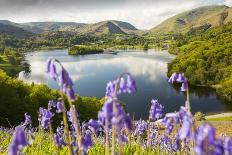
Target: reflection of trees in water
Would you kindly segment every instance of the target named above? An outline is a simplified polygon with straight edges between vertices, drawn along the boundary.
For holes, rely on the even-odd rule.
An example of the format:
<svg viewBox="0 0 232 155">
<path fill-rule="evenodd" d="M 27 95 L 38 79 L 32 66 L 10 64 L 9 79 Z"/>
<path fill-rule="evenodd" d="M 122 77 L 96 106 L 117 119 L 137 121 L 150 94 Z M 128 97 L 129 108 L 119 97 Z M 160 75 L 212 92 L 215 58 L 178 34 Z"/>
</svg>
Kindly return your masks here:
<svg viewBox="0 0 232 155">
<path fill-rule="evenodd" d="M 212 95 L 214 95 L 216 98 L 218 100 L 224 105 L 226 110 L 228 111 L 232 111 L 232 104 L 227 101 L 221 97 L 217 94 L 215 89 L 213 88 L 207 87 L 191 86 L 190 87 L 190 94 L 196 96 L 200 98 L 206 97 L 206 98 Z M 172 86 L 176 91 L 178 93 L 183 93 L 185 95 L 187 94 L 180 91 L 181 84 L 172 84 Z"/>
<path fill-rule="evenodd" d="M 24 69 L 23 74 L 24 79 L 25 78 L 29 78 L 31 75 L 31 71 L 30 64 L 26 62 L 25 62 L 22 64 Z"/>
<path fill-rule="evenodd" d="M 190 94 L 196 96 L 200 98 L 204 97 L 208 97 L 212 95 L 215 95 L 216 93 L 215 89 L 208 87 L 204 87 L 190 86 Z M 178 93 L 182 93 L 180 90 L 181 84 L 172 84 L 172 86 Z"/>
</svg>

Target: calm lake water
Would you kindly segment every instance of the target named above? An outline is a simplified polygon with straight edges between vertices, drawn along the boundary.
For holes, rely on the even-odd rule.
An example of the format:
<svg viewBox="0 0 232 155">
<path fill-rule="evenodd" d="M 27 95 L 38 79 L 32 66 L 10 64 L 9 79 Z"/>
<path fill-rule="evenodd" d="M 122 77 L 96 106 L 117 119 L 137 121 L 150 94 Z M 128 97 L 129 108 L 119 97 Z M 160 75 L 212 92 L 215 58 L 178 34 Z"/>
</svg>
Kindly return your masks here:
<svg viewBox="0 0 232 155">
<path fill-rule="evenodd" d="M 130 72 L 134 77 L 137 83 L 138 91 L 133 94 L 128 94 L 120 96 L 120 100 L 126 103 L 126 110 L 132 114 L 134 111 L 136 119 L 140 118 L 147 118 L 150 107 L 150 99 L 158 99 L 161 104 L 164 105 L 166 112 L 177 111 L 181 105 L 184 105 L 186 99 L 185 94 L 179 91 L 179 88 L 175 88 L 167 82 L 167 64 L 175 57 L 164 51 L 160 52 L 150 51 L 145 52 L 141 51 L 120 52 L 116 54 L 99 54 L 80 56 L 70 56 L 67 54 L 67 50 L 49 50 L 47 51 L 40 51 L 27 54 L 26 58 L 31 67 L 31 73 L 26 76 L 21 72 L 18 78 L 28 82 L 42 83 L 49 84 L 49 87 L 57 89 L 58 85 L 52 80 L 48 78 L 45 72 L 47 59 L 51 57 L 55 58 L 61 61 L 70 74 L 74 82 L 75 91 L 82 96 L 95 96 L 99 98 L 104 97 L 106 84 L 110 80 L 115 80 L 122 72 Z M 207 113 L 230 111 L 232 111 L 231 107 L 219 100 L 214 91 L 209 89 L 191 88 L 190 92 L 191 106 L 193 112 L 201 111 Z"/>
</svg>

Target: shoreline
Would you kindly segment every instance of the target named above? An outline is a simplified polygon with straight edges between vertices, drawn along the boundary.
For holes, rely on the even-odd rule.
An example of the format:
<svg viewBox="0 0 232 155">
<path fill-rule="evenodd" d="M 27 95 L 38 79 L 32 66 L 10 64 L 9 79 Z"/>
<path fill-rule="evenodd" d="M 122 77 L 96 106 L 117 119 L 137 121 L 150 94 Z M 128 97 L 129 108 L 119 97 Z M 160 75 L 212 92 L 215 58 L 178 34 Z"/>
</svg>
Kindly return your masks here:
<svg viewBox="0 0 232 155">
<path fill-rule="evenodd" d="M 207 119 L 215 118 L 219 118 L 232 117 L 232 112 L 220 112 L 218 113 L 212 114 L 208 114 L 204 117 Z"/>
</svg>

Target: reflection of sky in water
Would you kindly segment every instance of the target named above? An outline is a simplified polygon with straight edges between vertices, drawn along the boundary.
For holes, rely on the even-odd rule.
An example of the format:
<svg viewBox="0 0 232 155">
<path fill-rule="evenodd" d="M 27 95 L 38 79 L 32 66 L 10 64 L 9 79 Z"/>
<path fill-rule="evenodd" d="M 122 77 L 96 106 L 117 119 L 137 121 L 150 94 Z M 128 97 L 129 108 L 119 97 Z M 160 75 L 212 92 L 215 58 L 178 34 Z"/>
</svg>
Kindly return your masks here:
<svg viewBox="0 0 232 155">
<path fill-rule="evenodd" d="M 61 61 L 70 74 L 75 84 L 74 87 L 76 92 L 84 96 L 92 96 L 103 97 L 105 93 L 105 88 L 107 81 L 115 79 L 119 75 L 124 72 L 130 72 L 136 79 L 138 90 L 136 94 L 128 95 L 124 95 L 120 97 L 120 100 L 126 103 L 126 108 L 130 113 L 135 112 L 136 118 L 147 116 L 150 105 L 150 101 L 152 98 L 157 99 L 165 106 L 165 110 L 169 112 L 170 111 L 178 110 L 181 105 L 184 105 L 185 97 L 183 93 L 177 91 L 167 83 L 166 71 L 167 73 L 167 63 L 171 61 L 174 57 L 166 52 L 123 52 L 116 55 L 105 54 L 80 56 L 68 56 L 66 50 L 54 50 L 50 52 L 37 52 L 28 54 L 27 59 L 30 63 L 32 72 L 30 78 L 23 78 L 22 74 L 19 78 L 20 78 L 28 82 L 44 83 L 48 84 L 52 88 L 58 88 L 57 84 L 53 80 L 49 80 L 45 72 L 46 66 L 46 60 L 50 57 L 54 57 Z M 216 111 L 223 111 L 227 108 L 217 99 L 215 94 L 211 93 L 206 95 L 204 93 L 200 98 L 198 94 L 194 93 L 191 95 L 192 111 L 199 111 L 209 112 Z"/>
</svg>

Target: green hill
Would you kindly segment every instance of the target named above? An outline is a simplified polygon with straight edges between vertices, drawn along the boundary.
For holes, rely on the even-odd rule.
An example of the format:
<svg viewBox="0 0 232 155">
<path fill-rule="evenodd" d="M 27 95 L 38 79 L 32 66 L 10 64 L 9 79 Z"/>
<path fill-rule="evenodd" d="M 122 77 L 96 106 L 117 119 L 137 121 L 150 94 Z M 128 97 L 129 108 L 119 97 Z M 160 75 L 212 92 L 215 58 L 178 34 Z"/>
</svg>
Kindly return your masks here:
<svg viewBox="0 0 232 155">
<path fill-rule="evenodd" d="M 141 32 L 131 24 L 127 22 L 113 20 L 105 21 L 100 22 L 91 24 L 80 23 L 70 22 L 38 22 L 20 23 L 16 23 L 6 20 L 0 20 L 0 23 L 5 25 L 4 29 L 7 26 L 11 27 L 13 26 L 22 29 L 22 30 L 37 34 L 60 31 L 63 32 L 70 32 L 74 34 L 87 34 L 98 35 L 119 34 L 135 34 L 139 32 Z"/>
<path fill-rule="evenodd" d="M 205 32 L 197 31 L 195 33 L 183 35 L 182 37 L 176 38 L 170 46 L 169 52 L 176 53 L 178 54 L 176 58 L 169 64 L 169 69 L 168 74 L 170 75 L 174 72 L 184 72 L 189 79 L 189 83 L 193 85 L 210 86 L 216 87 L 218 93 L 224 98 L 232 104 L 232 32 L 232 24 L 229 24 L 206 30 Z"/>
<path fill-rule="evenodd" d="M 0 22 L 0 34 L 3 35 L 9 35 L 19 38 L 24 38 L 29 37 L 33 35 L 33 33 L 25 30 L 19 27 L 11 25 L 5 24 L 4 24 Z"/>
<path fill-rule="evenodd" d="M 224 24 L 226 24 L 232 21 L 232 8 L 222 5 L 224 6 L 220 6 L 216 5 L 218 6 L 207 6 L 201 7 L 188 11 L 181 13 L 170 18 L 166 20 L 157 26 L 151 29 L 150 32 L 153 33 L 162 33 L 177 32 L 184 33 L 189 31 L 190 29 L 200 27 L 206 25 L 208 25 L 210 28 L 220 26 Z"/>
</svg>

